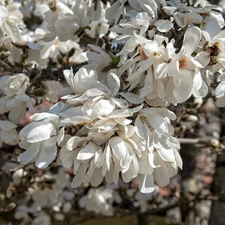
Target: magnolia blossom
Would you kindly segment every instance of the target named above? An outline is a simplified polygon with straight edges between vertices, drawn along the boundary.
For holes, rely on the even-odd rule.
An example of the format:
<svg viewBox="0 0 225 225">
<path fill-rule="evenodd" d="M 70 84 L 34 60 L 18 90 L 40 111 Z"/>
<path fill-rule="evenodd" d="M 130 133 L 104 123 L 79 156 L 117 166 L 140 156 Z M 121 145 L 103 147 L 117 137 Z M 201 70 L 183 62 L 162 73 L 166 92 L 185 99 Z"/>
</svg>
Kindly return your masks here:
<svg viewBox="0 0 225 225">
<path fill-rule="evenodd" d="M 86 210 L 90 212 L 94 212 L 98 214 L 101 214 L 107 216 L 113 216 L 114 212 L 113 206 L 110 203 L 110 199 L 112 203 L 113 199 L 114 201 L 113 194 L 113 190 L 109 188 L 103 189 L 102 188 L 96 189 L 91 188 L 88 193 L 88 194 L 82 197 L 79 201 L 79 206 L 86 209 Z"/>
<path fill-rule="evenodd" d="M 25 93 L 29 84 L 29 78 L 24 74 L 15 74 L 17 75 L 9 76 L 2 76 L 0 79 L 0 88 L 1 90 L 4 94 L 3 98 L 0 99 L 0 109 L 3 113 L 8 112 L 10 112 L 9 113 L 8 117 L 11 122 L 16 123 L 20 122 L 25 116 L 26 112 L 26 108 L 27 104 L 31 113 L 33 111 L 33 107 L 31 98 L 27 95 Z"/>
<path fill-rule="evenodd" d="M 4 76 L 0 77 L 0 88 L 3 92 L 4 94 L 8 96 L 19 95 L 25 93 L 26 90 L 29 84 L 29 79 L 27 75 L 23 74 L 15 74 L 17 75 L 9 76 Z"/>
<path fill-rule="evenodd" d="M 0 20 L 0 29 L 4 35 L 6 35 L 10 38 L 12 42 L 24 42 L 21 34 L 21 30 L 25 28 L 25 25 L 23 21 L 23 15 L 19 8 L 21 5 L 20 3 L 16 2 L 11 2 L 11 3 L 6 6 L 7 7 L 1 6 L 0 7 L 0 15 L 1 13 Z"/>
<path fill-rule="evenodd" d="M 57 35 L 60 41 L 66 41 L 70 39 L 73 39 L 75 34 L 81 27 L 85 27 L 88 26 L 89 22 L 90 21 L 88 16 L 84 16 L 86 15 L 85 11 L 87 10 L 87 5 L 85 1 L 84 0 L 81 4 L 77 1 L 75 1 L 72 8 L 68 7 L 66 4 L 57 1 L 55 7 L 56 9 L 54 13 L 50 10 L 45 12 L 45 19 L 48 24 L 47 29 L 48 27 L 48 33 L 46 34 L 45 41 L 49 41 L 53 40 Z"/>
<path fill-rule="evenodd" d="M 28 163 L 35 160 L 35 165 L 40 168 L 46 168 L 55 158 L 57 154 L 57 145 L 62 141 L 64 134 L 63 128 L 59 129 L 59 116 L 57 115 L 58 111 L 62 107 L 62 103 L 52 107 L 48 113 L 39 113 L 35 114 L 30 118 L 34 121 L 29 124 L 22 129 L 19 134 L 20 142 L 19 144 L 21 148 L 25 148 L 27 150 L 19 156 L 19 160 L 24 164 Z"/>
<path fill-rule="evenodd" d="M 119 0 L 110 5 L 109 1 L 101 1 L 81 0 L 77 1 L 67 0 L 57 0 L 48 5 L 45 1 L 24 2 L 24 4 L 9 1 L 7 5 L 2 1 L 0 6 L 1 58 L 4 69 L 11 71 L 19 67 L 20 74 L 1 76 L 0 81 L 1 98 L 0 103 L 0 110 L 8 120 L 0 120 L 0 141 L 9 144 L 17 144 L 18 140 L 14 124 L 20 122 L 25 116 L 28 107 L 32 115 L 33 105 L 46 100 L 57 103 L 46 112 L 40 112 L 31 116 L 32 122 L 24 127 L 19 133 L 19 147 L 26 149 L 19 157 L 20 162 L 24 164 L 32 162 L 39 168 L 45 168 L 55 161 L 73 172 L 72 188 L 90 184 L 95 187 L 99 186 L 104 180 L 108 183 L 118 184 L 120 180 L 127 183 L 135 179 L 140 191 L 145 194 L 155 191 L 155 185 L 166 186 L 182 166 L 182 161 L 179 154 L 180 144 L 174 136 L 174 129 L 170 121 L 176 119 L 175 114 L 166 108 L 171 104 L 175 106 L 188 100 L 192 95 L 198 99 L 206 96 L 214 74 L 219 74 L 217 87 L 214 92 L 217 106 L 224 106 L 224 47 L 224 19 L 220 7 L 214 6 L 197 1 L 201 6 L 197 7 L 178 0 L 165 1 L 147 0 Z M 45 208 L 52 207 L 54 220 L 63 221 L 62 211 L 69 212 L 71 207 L 70 202 L 74 197 L 69 188 L 69 177 L 60 172 L 56 175 L 46 175 L 56 180 L 51 189 L 47 187 L 34 186 L 32 201 L 36 202 L 36 206 Z M 113 192 L 109 190 L 91 189 L 79 204 L 88 211 L 109 215 L 113 214 L 112 206 Z M 39 81 L 31 76 L 31 85 L 27 75 L 34 62 L 36 62 L 42 67 L 57 69 L 61 66 L 74 64 L 86 61 L 86 65 L 74 73 L 73 69 L 65 69 L 63 73 L 68 86 L 52 80 Z M 34 216 L 33 224 L 49 223 L 49 217 L 41 213 Z M 25 21 L 33 16 L 41 17 L 41 22 L 31 26 Z M 39 84 L 44 90 L 41 97 L 33 91 Z M 98 47 L 87 42 L 93 39 L 97 39 Z M 15 176 L 15 184 L 19 179 L 21 170 Z M 99 211 L 93 206 L 102 204 Z M 143 204 L 141 211 L 146 211 L 146 205 Z M 21 218 L 28 215 L 27 210 Z M 49 196 L 57 200 L 52 202 Z M 68 190 L 62 194 L 63 188 Z M 141 200 L 141 196 L 135 198 Z"/>
</svg>

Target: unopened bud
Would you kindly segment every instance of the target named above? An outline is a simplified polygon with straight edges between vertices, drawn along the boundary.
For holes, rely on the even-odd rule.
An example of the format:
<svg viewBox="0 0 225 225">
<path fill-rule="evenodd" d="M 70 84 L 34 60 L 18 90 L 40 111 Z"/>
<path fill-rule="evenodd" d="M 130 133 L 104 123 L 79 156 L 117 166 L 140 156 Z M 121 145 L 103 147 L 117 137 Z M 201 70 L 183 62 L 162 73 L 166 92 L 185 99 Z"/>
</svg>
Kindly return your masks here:
<svg viewBox="0 0 225 225">
<path fill-rule="evenodd" d="M 217 139 L 211 139 L 211 145 L 214 147 L 219 147 L 220 143 Z"/>
<path fill-rule="evenodd" d="M 63 58 L 59 55 L 57 55 L 57 62 L 61 65 L 65 64 L 64 63 L 64 62 Z"/>
<path fill-rule="evenodd" d="M 35 67 L 31 69 L 29 76 L 30 79 L 32 80 L 40 76 L 42 71 L 41 69 L 35 66 Z"/>
<path fill-rule="evenodd" d="M 194 122 L 198 121 L 198 117 L 194 115 L 188 115 L 186 119 L 187 121 Z"/>
<path fill-rule="evenodd" d="M 201 107 L 203 103 L 203 99 L 199 98 L 195 98 L 194 102 L 195 106 L 196 109 L 197 107 L 197 109 Z"/>
<path fill-rule="evenodd" d="M 96 44 L 98 45 L 96 46 L 102 47 L 104 43 L 104 40 L 102 38 L 98 38 Z"/>
<path fill-rule="evenodd" d="M 5 199 L 5 195 L 1 194 L 0 195 L 0 201 L 3 201 Z"/>
<path fill-rule="evenodd" d="M 6 206 L 5 211 L 7 212 L 13 210 L 16 206 L 17 205 L 13 202 L 11 203 L 10 204 Z"/>
<path fill-rule="evenodd" d="M 4 52 L 6 51 L 0 53 L 0 60 L 4 60 L 6 58 L 10 55 L 10 52 L 8 51 Z"/>
<path fill-rule="evenodd" d="M 69 52 L 68 53 L 68 58 L 72 57 L 73 56 L 75 52 L 75 48 L 71 48 Z"/>
</svg>

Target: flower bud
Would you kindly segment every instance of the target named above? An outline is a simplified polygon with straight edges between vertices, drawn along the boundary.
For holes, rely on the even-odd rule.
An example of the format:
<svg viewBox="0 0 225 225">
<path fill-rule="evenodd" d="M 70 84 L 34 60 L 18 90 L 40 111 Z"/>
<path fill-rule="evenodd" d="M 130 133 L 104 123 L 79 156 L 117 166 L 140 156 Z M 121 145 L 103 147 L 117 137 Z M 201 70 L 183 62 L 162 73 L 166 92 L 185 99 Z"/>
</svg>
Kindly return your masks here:
<svg viewBox="0 0 225 225">
<path fill-rule="evenodd" d="M 211 145 L 214 147 L 219 147 L 220 143 L 217 139 L 211 139 Z"/>
<path fill-rule="evenodd" d="M 68 53 L 68 58 L 72 57 L 73 56 L 75 52 L 75 48 L 71 48 Z"/>
</svg>

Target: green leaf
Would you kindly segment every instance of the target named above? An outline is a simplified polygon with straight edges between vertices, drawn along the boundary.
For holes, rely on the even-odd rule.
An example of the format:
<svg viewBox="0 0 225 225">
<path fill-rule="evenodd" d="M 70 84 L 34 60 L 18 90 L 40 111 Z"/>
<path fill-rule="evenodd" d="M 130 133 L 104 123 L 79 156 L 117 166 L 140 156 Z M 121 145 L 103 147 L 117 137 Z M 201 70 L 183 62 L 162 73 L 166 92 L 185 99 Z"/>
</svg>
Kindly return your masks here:
<svg viewBox="0 0 225 225">
<path fill-rule="evenodd" d="M 91 30 L 91 27 L 90 26 L 86 26 L 81 28 Z"/>
<path fill-rule="evenodd" d="M 117 65 L 120 61 L 120 59 L 118 55 L 117 57 L 113 58 L 112 63 L 113 65 Z"/>
</svg>

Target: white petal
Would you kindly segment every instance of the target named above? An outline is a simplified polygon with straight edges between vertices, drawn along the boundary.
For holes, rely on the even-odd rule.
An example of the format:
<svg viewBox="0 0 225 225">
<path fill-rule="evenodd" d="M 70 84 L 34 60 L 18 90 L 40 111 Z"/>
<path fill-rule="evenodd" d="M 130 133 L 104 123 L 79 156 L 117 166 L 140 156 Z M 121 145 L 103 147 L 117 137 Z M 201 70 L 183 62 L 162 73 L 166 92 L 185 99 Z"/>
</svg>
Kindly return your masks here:
<svg viewBox="0 0 225 225">
<path fill-rule="evenodd" d="M 139 174 L 151 175 L 153 172 L 153 168 L 150 166 L 149 161 L 147 156 L 144 160 L 139 160 Z"/>
<path fill-rule="evenodd" d="M 26 164 L 30 162 L 30 161 L 34 159 L 34 158 L 37 154 L 39 151 L 40 143 L 38 142 L 39 143 L 34 143 L 30 145 L 30 146 L 24 153 L 20 154 L 19 159 L 22 164 Z"/>
<path fill-rule="evenodd" d="M 203 68 L 207 66 L 210 61 L 210 53 L 205 51 L 202 51 L 198 53 L 197 54 L 194 58 L 193 63 L 200 68 Z"/>
<path fill-rule="evenodd" d="M 185 101 L 191 96 L 192 92 L 193 84 L 193 80 L 192 76 L 190 72 L 186 70 L 184 70 L 180 72 L 180 76 L 174 78 L 175 87 L 173 91 L 174 96 L 179 104 Z"/>
<path fill-rule="evenodd" d="M 94 160 L 92 160 L 89 166 L 89 168 L 84 179 L 84 183 L 83 181 L 84 184 L 89 184 L 93 176 L 93 175 L 95 168 Z"/>
<path fill-rule="evenodd" d="M 194 26 L 192 27 L 187 29 L 187 31 L 185 33 L 183 42 L 183 46 L 185 49 L 185 53 L 191 55 L 195 50 L 199 43 L 201 39 L 202 34 L 200 29 L 198 27 Z"/>
<path fill-rule="evenodd" d="M 86 174 L 87 169 L 89 165 L 89 163 L 81 163 L 81 164 L 75 176 L 72 181 L 71 186 L 73 188 L 79 187 L 82 184 Z"/>
<path fill-rule="evenodd" d="M 109 100 L 105 100 L 103 99 L 99 101 L 94 105 L 93 110 L 95 110 L 98 114 L 103 115 L 108 115 L 114 110 L 115 106 L 115 104 L 111 101 Z"/>
<path fill-rule="evenodd" d="M 56 138 L 57 137 L 53 137 L 49 139 L 42 142 L 41 143 L 41 147 L 40 154 L 38 158 L 38 159 L 35 164 L 38 168 L 42 168 L 42 169 L 47 167 L 55 158 L 57 153 Z"/>
<path fill-rule="evenodd" d="M 126 92 L 123 92 L 119 93 L 119 94 L 124 97 L 127 101 L 133 104 L 141 104 L 144 100 L 144 98 L 141 98 L 137 95 L 129 92 L 124 93 Z"/>
<path fill-rule="evenodd" d="M 99 186 L 101 183 L 103 179 L 103 177 L 101 173 L 101 168 L 95 168 L 91 181 L 91 185 L 95 187 Z"/>
<path fill-rule="evenodd" d="M 137 177 L 137 181 L 139 189 L 141 193 L 150 193 L 154 191 L 155 189 L 154 180 L 152 175 L 143 175 L 139 174 Z"/>
<path fill-rule="evenodd" d="M 161 166 L 156 168 L 155 167 L 153 174 L 153 176 L 155 180 L 159 186 L 163 187 L 169 184 L 169 180 L 170 181 L 168 172 L 167 167 L 166 167 L 164 162 L 162 160 L 157 154 L 158 153 L 155 153 L 154 162 L 155 164 L 159 164 Z"/>
<path fill-rule="evenodd" d="M 77 159 L 80 160 L 87 160 L 92 158 L 95 154 L 98 149 L 98 146 L 93 143 L 94 142 L 89 142 L 78 154 Z"/>
<path fill-rule="evenodd" d="M 108 86 L 111 91 L 111 95 L 114 96 L 117 94 L 120 88 L 120 80 L 117 74 L 116 75 L 116 71 L 112 70 L 108 72 L 107 78 Z"/>
<path fill-rule="evenodd" d="M 120 108 L 128 108 L 129 106 L 128 102 L 124 99 L 114 98 L 112 97 L 111 99 L 115 104 L 117 106 Z"/>
<path fill-rule="evenodd" d="M 178 166 L 179 166 L 180 169 L 183 169 L 183 162 L 181 157 L 178 151 L 176 150 L 174 150 L 175 158 L 176 161 Z"/>
<path fill-rule="evenodd" d="M 2 18 L 7 17 L 8 13 L 8 11 L 6 7 L 1 5 L 0 6 L 0 18 Z"/>
<path fill-rule="evenodd" d="M 53 114 L 42 112 L 44 113 L 37 113 L 31 116 L 30 118 L 34 121 L 38 121 L 43 120 L 47 118 L 55 120 L 58 120 L 58 116 Z"/>
<path fill-rule="evenodd" d="M 9 121 L 5 120 L 0 120 L 0 129 L 7 131 L 13 130 L 12 129 L 17 127 L 17 126 Z"/>
<path fill-rule="evenodd" d="M 26 138 L 27 138 L 27 142 L 32 143 L 41 141 L 49 139 L 52 135 L 56 135 L 56 133 L 55 126 L 53 124 L 46 122 L 38 122 L 34 128 L 29 132 Z"/>
<path fill-rule="evenodd" d="M 119 137 L 112 137 L 111 139 L 110 137 L 109 144 L 110 146 L 118 160 L 122 160 L 126 157 L 127 149 L 125 143 L 123 139 Z"/>
<path fill-rule="evenodd" d="M 220 83 L 217 87 L 215 91 L 215 94 L 216 98 L 220 98 L 224 96 L 225 94 L 225 81 L 224 81 Z"/>
<path fill-rule="evenodd" d="M 72 107 L 60 113 L 60 116 L 67 118 L 71 118 L 79 115 L 79 116 L 85 113 L 82 112 L 82 107 L 80 106 L 77 107 Z"/>
<path fill-rule="evenodd" d="M 217 99 L 216 102 L 215 102 L 217 107 L 225 107 L 225 96 L 222 97 Z"/>
<path fill-rule="evenodd" d="M 86 140 L 88 139 L 85 137 L 73 136 L 75 137 L 72 137 L 68 140 L 66 144 L 66 148 L 70 151 L 72 151 L 72 150 L 77 148 L 79 145 L 81 143 Z"/>
<path fill-rule="evenodd" d="M 171 162 L 171 163 L 175 161 L 175 158 L 174 153 L 172 149 L 164 149 L 162 148 L 157 151 L 162 160 L 166 161 L 167 162 Z"/>
<path fill-rule="evenodd" d="M 20 103 L 18 106 L 10 110 L 8 117 L 10 121 L 16 124 L 18 123 L 25 118 L 26 112 L 26 104 L 24 103 Z"/>
<path fill-rule="evenodd" d="M 145 116 L 148 120 L 151 125 L 155 130 L 158 134 L 168 133 L 168 128 L 165 118 L 164 119 L 161 115 L 155 114 L 151 114 L 149 115 L 145 115 Z"/>
<path fill-rule="evenodd" d="M 154 24 L 160 32 L 165 33 L 163 32 L 167 32 L 173 27 L 173 23 L 168 20 L 157 20 L 155 24 Z"/>
</svg>

